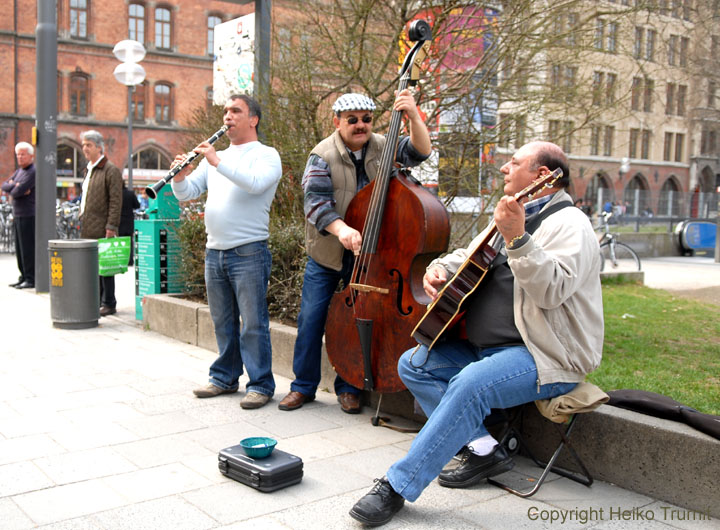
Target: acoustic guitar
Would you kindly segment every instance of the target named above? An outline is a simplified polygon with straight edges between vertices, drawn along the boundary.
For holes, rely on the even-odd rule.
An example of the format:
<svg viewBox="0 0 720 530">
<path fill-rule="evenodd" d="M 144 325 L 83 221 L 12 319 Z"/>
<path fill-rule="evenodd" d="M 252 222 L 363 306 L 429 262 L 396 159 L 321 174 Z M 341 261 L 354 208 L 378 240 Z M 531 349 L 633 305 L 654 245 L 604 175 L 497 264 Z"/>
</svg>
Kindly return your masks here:
<svg viewBox="0 0 720 530">
<path fill-rule="evenodd" d="M 426 313 L 418 323 L 412 333 L 412 337 L 420 344 L 427 346 L 429 351 L 440 337 L 461 320 L 465 312 L 463 304 L 481 283 L 497 253 L 490 243 L 497 232 L 497 228 L 493 220 L 484 238 L 476 245 L 462 265 L 458 269 L 451 279 L 446 283 L 433 301 L 427 308 Z M 520 200 L 527 197 L 531 198 L 542 189 L 551 187 L 564 174 L 559 167 L 551 173 L 541 176 L 524 189 L 514 195 L 514 200 Z"/>
</svg>

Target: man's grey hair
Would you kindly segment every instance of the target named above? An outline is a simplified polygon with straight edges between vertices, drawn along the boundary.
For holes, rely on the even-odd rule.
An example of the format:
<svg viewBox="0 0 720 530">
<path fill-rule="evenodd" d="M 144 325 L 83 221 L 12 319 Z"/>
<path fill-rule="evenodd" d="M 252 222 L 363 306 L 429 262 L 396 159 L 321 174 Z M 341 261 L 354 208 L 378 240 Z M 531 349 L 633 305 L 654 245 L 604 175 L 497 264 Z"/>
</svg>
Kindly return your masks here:
<svg viewBox="0 0 720 530">
<path fill-rule="evenodd" d="M 103 137 L 101 133 L 95 130 L 89 130 L 81 133 L 80 135 L 81 141 L 89 141 L 93 143 L 97 146 L 104 152 L 104 141 Z"/>
<path fill-rule="evenodd" d="M 34 148 L 30 143 L 26 142 L 23 141 L 16 144 L 15 149 L 15 153 L 17 154 L 20 150 L 24 150 L 23 149 L 27 151 L 29 155 L 34 156 Z"/>
</svg>

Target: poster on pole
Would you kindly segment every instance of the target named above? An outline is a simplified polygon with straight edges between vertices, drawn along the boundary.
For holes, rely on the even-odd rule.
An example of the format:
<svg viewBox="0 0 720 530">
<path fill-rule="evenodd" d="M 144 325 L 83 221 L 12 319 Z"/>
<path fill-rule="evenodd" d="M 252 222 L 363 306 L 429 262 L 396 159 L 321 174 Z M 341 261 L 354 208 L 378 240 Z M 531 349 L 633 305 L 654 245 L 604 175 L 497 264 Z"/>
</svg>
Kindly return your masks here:
<svg viewBox="0 0 720 530">
<path fill-rule="evenodd" d="M 252 95 L 253 91 L 254 72 L 255 13 L 246 15 L 214 26 L 213 100 L 215 105 L 223 105 L 231 93 L 246 93 Z"/>
</svg>

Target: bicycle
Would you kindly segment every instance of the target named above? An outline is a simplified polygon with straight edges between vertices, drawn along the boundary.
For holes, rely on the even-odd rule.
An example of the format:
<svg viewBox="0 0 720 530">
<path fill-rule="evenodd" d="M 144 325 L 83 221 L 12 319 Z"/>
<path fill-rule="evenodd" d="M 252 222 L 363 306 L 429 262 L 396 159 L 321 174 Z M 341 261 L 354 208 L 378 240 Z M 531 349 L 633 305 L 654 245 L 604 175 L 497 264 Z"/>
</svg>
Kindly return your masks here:
<svg viewBox="0 0 720 530">
<path fill-rule="evenodd" d="M 597 228 L 605 230 L 600 239 L 601 271 L 605 271 L 607 261 L 609 265 L 608 271 L 619 272 L 632 272 L 641 270 L 641 262 L 639 257 L 635 251 L 628 245 L 618 241 L 616 235 L 610 232 L 609 220 L 613 214 L 606 212 L 602 212 L 600 216 L 601 225 Z"/>
<path fill-rule="evenodd" d="M 12 206 L 7 203 L 2 203 L 0 206 L 0 252 L 7 253 L 15 253 L 15 238 L 13 224 L 13 219 Z"/>
</svg>

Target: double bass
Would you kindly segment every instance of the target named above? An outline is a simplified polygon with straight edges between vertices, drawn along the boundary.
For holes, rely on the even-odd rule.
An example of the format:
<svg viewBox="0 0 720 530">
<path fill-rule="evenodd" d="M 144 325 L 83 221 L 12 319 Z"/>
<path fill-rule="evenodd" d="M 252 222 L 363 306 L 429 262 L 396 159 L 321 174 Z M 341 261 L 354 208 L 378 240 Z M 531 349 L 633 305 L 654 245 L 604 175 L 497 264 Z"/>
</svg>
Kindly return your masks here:
<svg viewBox="0 0 720 530">
<path fill-rule="evenodd" d="M 393 110 L 379 169 L 374 180 L 357 193 L 349 205 L 343 221 L 362 234 L 362 247 L 355 260 L 350 282 L 341 292 L 335 293 L 330 304 L 326 326 L 326 347 L 332 367 L 346 381 L 356 387 L 381 393 L 399 392 L 405 388 L 397 373 L 397 361 L 402 353 L 416 344 L 410 335 L 431 299 L 423 291 L 422 280 L 428 263 L 447 249 L 450 231 L 449 215 L 441 202 L 403 169 L 393 171 L 403 112 Z M 424 55 L 423 45 L 432 38 L 430 26 L 423 20 L 417 20 L 409 27 L 408 38 L 415 43 L 407 54 L 400 70 L 398 93 L 417 80 Z"/>
</svg>

